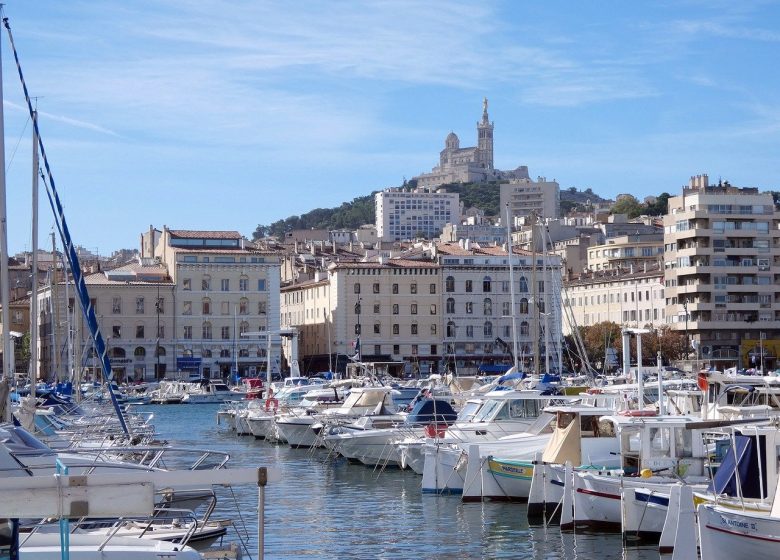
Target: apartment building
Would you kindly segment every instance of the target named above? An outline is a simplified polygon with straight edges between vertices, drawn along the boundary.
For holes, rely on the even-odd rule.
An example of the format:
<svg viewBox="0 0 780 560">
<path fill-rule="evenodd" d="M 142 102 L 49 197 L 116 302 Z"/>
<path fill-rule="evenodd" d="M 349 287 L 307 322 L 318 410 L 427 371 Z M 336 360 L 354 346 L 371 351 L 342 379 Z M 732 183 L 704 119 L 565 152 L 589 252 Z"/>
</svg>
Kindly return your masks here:
<svg viewBox="0 0 780 560">
<path fill-rule="evenodd" d="M 668 204 L 669 212 L 664 218 L 666 306 L 666 320 L 674 329 L 687 331 L 697 350 L 697 356 L 720 368 L 735 366 L 748 367 L 759 365 L 762 355 L 766 368 L 777 366 L 777 353 L 780 348 L 780 215 L 770 193 L 760 193 L 756 188 L 737 188 L 725 183 L 710 186 L 706 174 L 693 177 L 680 196 L 671 197 Z"/>
<path fill-rule="evenodd" d="M 239 375 L 261 374 L 268 364 L 266 335 L 270 332 L 272 341 L 271 368 L 277 370 L 281 367 L 279 333 L 279 253 L 246 244 L 239 232 L 158 229 L 151 228 L 141 236 L 141 256 L 135 261 L 118 268 L 85 276 L 85 280 L 108 351 L 115 377 L 119 381 L 180 376 L 225 377 L 235 370 Z M 100 365 L 94 354 L 89 333 L 73 291 L 60 282 L 39 290 L 41 371 L 44 376 L 63 375 L 69 362 L 97 376 Z"/>
<path fill-rule="evenodd" d="M 615 269 L 639 269 L 649 266 L 656 269 L 663 260 L 664 246 L 664 234 L 660 231 L 656 233 L 636 234 L 618 236 L 609 238 L 602 244 L 588 247 L 587 269 L 597 271 Z"/>
<path fill-rule="evenodd" d="M 513 269 L 510 275 L 508 250 L 502 247 L 481 247 L 467 242 L 459 243 L 443 243 L 435 246 L 436 258 L 441 268 L 443 316 L 443 338 L 445 357 L 448 366 L 462 373 L 476 373 L 480 366 L 512 363 L 513 343 L 516 331 L 519 360 L 524 367 L 532 367 L 536 349 L 535 340 L 539 341 L 540 368 L 546 366 L 546 340 L 552 368 L 557 362 L 561 339 L 560 274 L 560 258 L 556 255 L 536 255 L 535 264 L 532 254 L 521 250 L 513 252 Z M 515 304 L 512 308 L 511 279 L 514 280 Z"/>
<path fill-rule="evenodd" d="M 532 213 L 541 218 L 550 219 L 558 218 L 560 211 L 560 191 L 559 184 L 555 181 L 547 181 L 545 177 L 538 177 L 537 182 L 528 178 L 514 179 L 500 185 L 500 206 L 502 214 L 502 221 L 505 217 L 505 208 L 509 203 L 510 218 L 514 224 L 515 218 L 530 216 Z"/>
<path fill-rule="evenodd" d="M 664 276 L 664 270 L 656 264 L 652 267 L 633 269 L 612 269 L 588 271 L 565 280 L 563 299 L 570 312 L 571 320 L 564 320 L 563 329 L 564 335 L 570 335 L 576 327 L 591 326 L 608 320 L 624 327 L 644 327 L 657 328 L 666 323 Z"/>
<path fill-rule="evenodd" d="M 461 210 L 458 193 L 448 193 L 441 189 L 436 191 L 423 188 L 418 188 L 410 191 L 399 188 L 390 188 L 375 194 L 375 214 L 377 238 L 382 241 L 396 241 L 413 239 L 419 237 L 430 239 L 439 235 L 446 224 L 459 222 Z"/>
</svg>

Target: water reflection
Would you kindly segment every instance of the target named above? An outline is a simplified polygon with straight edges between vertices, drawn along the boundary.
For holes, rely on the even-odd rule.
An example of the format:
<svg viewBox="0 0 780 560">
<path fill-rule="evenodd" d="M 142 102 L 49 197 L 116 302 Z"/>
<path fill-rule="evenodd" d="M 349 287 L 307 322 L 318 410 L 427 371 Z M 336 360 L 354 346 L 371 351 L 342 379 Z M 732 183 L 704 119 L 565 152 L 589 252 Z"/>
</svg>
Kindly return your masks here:
<svg viewBox="0 0 780 560">
<path fill-rule="evenodd" d="M 421 477 L 408 470 L 388 469 L 383 472 L 330 457 L 325 451 L 298 450 L 257 441 L 250 437 L 238 437 L 216 424 L 216 405 L 175 405 L 146 407 L 155 412 L 155 424 L 160 435 L 173 443 L 225 451 L 231 455 L 230 467 L 274 466 L 282 470 L 282 482 L 268 487 L 266 495 L 266 521 L 265 544 L 266 558 L 305 559 L 377 558 L 389 560 L 415 558 L 501 559 L 506 558 L 585 560 L 656 560 L 659 556 L 655 548 L 622 550 L 620 535 L 562 534 L 557 527 L 528 526 L 525 505 L 494 503 L 463 504 L 458 496 L 436 496 L 420 493 Z M 237 524 L 242 520 L 246 527 L 245 536 L 230 533 L 230 541 L 244 543 L 254 559 L 257 545 L 257 491 L 253 486 L 219 491 L 220 505 L 217 515 L 235 517 L 237 508 L 240 513 Z"/>
</svg>

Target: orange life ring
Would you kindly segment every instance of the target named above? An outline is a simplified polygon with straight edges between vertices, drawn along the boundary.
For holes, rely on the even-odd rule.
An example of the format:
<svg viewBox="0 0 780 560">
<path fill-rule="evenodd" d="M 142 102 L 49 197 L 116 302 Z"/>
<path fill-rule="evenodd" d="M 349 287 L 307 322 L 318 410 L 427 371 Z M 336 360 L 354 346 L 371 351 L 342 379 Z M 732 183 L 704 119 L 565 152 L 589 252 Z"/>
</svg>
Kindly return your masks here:
<svg viewBox="0 0 780 560">
<path fill-rule="evenodd" d="M 265 402 L 265 411 L 268 412 L 271 406 L 272 404 L 273 406 L 273 411 L 275 414 L 278 409 L 278 401 L 276 398 L 272 397 L 268 397 Z"/>
</svg>

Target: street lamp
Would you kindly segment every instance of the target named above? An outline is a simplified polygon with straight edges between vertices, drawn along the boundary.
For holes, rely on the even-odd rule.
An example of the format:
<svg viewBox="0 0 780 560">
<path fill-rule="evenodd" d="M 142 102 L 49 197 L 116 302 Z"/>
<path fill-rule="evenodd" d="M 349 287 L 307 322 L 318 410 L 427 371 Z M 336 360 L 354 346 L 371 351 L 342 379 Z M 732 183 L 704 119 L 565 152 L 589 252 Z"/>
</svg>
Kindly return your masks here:
<svg viewBox="0 0 780 560">
<path fill-rule="evenodd" d="M 359 297 L 357 302 L 355 305 L 354 310 L 357 317 L 357 321 L 356 332 L 357 336 L 356 341 L 356 356 L 358 362 L 362 362 L 361 353 L 360 343 L 361 327 L 360 319 L 361 311 L 361 298 Z"/>
<path fill-rule="evenodd" d="M 682 304 L 685 314 L 685 336 L 686 340 L 685 357 L 686 363 L 689 358 L 689 352 L 690 342 L 688 328 L 688 311 L 687 300 L 684 300 Z"/>
</svg>

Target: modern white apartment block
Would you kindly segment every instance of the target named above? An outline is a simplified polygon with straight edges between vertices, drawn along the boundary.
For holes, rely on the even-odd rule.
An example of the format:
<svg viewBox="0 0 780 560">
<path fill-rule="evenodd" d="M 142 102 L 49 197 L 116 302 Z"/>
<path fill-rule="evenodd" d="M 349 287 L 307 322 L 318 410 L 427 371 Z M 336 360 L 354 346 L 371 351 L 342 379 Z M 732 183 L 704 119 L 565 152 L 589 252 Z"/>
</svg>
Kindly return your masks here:
<svg viewBox="0 0 780 560">
<path fill-rule="evenodd" d="M 414 239 L 418 237 L 429 239 L 439 236 L 446 224 L 460 222 L 460 210 L 459 194 L 419 188 L 409 191 L 398 188 L 390 188 L 375 194 L 375 213 L 377 236 L 381 241 L 397 241 Z"/>
<path fill-rule="evenodd" d="M 543 177 L 539 177 L 536 182 L 528 178 L 512 179 L 500 185 L 500 205 L 502 221 L 506 218 L 505 213 L 507 204 L 509 204 L 510 218 L 514 226 L 516 218 L 529 216 L 533 213 L 538 217 L 549 219 L 558 218 L 560 211 L 560 191 L 559 184 L 555 181 L 548 181 Z"/>
<path fill-rule="evenodd" d="M 606 270 L 590 271 L 574 276 L 564 283 L 563 301 L 570 311 L 571 320 L 564 320 L 563 331 L 565 335 L 571 334 L 575 327 L 590 326 L 607 321 L 614 322 L 622 327 L 657 328 L 666 323 L 664 276 L 663 269 L 657 266 L 647 268 L 623 269 L 614 268 Z"/>
<path fill-rule="evenodd" d="M 680 195 L 669 199 L 668 213 L 664 218 L 666 305 L 666 320 L 674 329 L 687 331 L 697 349 L 697 356 L 719 368 L 735 366 L 746 367 L 758 366 L 762 350 L 766 368 L 777 366 L 777 353 L 780 348 L 780 215 L 770 193 L 760 193 L 756 188 L 736 188 L 727 184 L 709 185 L 707 175 L 693 176 Z"/>
</svg>

